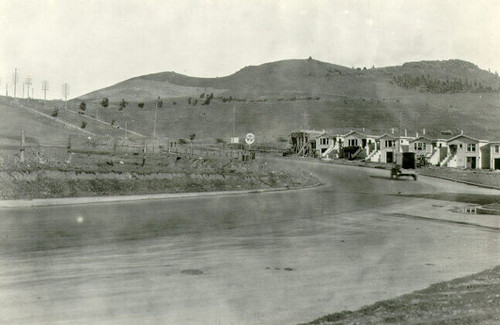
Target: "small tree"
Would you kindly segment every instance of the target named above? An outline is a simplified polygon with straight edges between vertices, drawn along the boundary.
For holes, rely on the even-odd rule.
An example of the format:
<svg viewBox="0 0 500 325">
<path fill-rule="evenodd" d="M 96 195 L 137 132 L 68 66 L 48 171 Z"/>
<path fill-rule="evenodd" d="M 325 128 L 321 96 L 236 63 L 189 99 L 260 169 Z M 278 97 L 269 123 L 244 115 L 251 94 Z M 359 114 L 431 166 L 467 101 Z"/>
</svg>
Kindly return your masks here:
<svg viewBox="0 0 500 325">
<path fill-rule="evenodd" d="M 197 134 L 193 133 L 189 135 L 189 139 L 192 141 L 195 139 L 196 135 Z"/>
<path fill-rule="evenodd" d="M 139 102 L 138 105 L 139 108 L 144 108 L 144 103 L 143 102 Z"/>
<path fill-rule="evenodd" d="M 79 108 L 83 113 L 86 109 L 86 105 L 85 101 L 83 101 L 79 104 Z"/>
<path fill-rule="evenodd" d="M 101 102 L 101 106 L 105 108 L 107 108 L 109 106 L 109 102 L 108 98 L 103 98 Z"/>
<path fill-rule="evenodd" d="M 128 102 L 127 102 L 123 99 L 122 99 L 119 105 L 120 108 L 119 109 L 120 111 L 124 109 L 128 104 Z"/>
<path fill-rule="evenodd" d="M 81 122 L 81 127 L 80 125 L 81 129 L 85 129 L 87 125 L 88 124 L 84 121 Z"/>
<path fill-rule="evenodd" d="M 161 99 L 159 95 L 156 102 L 157 108 L 162 108 L 163 104 L 163 103 Z"/>
<path fill-rule="evenodd" d="M 57 117 L 59 112 L 59 109 L 56 107 L 55 106 L 51 114 L 52 117 Z"/>
</svg>

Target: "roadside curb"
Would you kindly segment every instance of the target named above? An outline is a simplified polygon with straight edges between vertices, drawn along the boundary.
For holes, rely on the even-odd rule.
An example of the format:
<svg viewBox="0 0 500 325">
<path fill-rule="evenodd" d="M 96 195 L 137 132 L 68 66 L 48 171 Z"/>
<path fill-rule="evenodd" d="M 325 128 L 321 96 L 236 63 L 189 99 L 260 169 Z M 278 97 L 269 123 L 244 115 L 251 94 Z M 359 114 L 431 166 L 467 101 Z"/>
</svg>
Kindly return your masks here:
<svg viewBox="0 0 500 325">
<path fill-rule="evenodd" d="M 98 203 L 110 203 L 134 201 L 149 200 L 158 200 L 163 199 L 208 197 L 221 195 L 222 196 L 249 194 L 257 194 L 271 192 L 275 192 L 306 189 L 316 187 L 321 185 L 321 183 L 317 183 L 296 188 L 283 187 L 263 189 L 259 189 L 232 191 L 197 192 L 177 193 L 148 194 L 140 195 L 105 196 L 87 197 L 60 198 L 40 199 L 32 199 L 10 200 L 0 201 L 0 208 L 21 208 L 38 207 L 87 204 Z"/>
<path fill-rule="evenodd" d="M 500 187 L 497 187 L 492 185 L 480 184 L 466 181 L 454 179 L 446 177 L 434 175 L 419 174 L 420 176 L 431 177 L 445 180 L 455 182 L 473 186 L 491 189 L 500 190 Z"/>
</svg>

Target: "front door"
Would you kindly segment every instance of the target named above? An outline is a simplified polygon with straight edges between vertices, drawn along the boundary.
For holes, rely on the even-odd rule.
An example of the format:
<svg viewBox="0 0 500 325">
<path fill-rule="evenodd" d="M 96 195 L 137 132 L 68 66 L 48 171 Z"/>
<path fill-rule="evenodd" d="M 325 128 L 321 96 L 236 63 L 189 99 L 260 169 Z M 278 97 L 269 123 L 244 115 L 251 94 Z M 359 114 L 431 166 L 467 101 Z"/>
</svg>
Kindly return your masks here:
<svg viewBox="0 0 500 325">
<path fill-rule="evenodd" d="M 475 169 L 476 169 L 476 157 L 467 157 L 467 159 L 466 168 Z"/>
<path fill-rule="evenodd" d="M 386 162 L 388 163 L 392 163 L 393 161 L 393 152 L 387 152 L 386 155 Z"/>
<path fill-rule="evenodd" d="M 500 158 L 496 158 L 494 161 L 494 169 L 496 170 L 500 170 Z"/>
</svg>

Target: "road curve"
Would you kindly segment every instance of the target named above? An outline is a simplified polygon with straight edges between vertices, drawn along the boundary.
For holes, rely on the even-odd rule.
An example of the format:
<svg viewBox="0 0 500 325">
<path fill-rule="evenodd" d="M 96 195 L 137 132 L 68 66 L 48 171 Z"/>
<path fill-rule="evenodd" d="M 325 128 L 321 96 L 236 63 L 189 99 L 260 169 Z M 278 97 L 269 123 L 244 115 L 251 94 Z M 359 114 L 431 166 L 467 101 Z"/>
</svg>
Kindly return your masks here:
<svg viewBox="0 0 500 325">
<path fill-rule="evenodd" d="M 276 324 L 304 322 L 332 312 L 354 308 L 422 288 L 430 284 L 476 272 L 494 266 L 500 259 L 500 234 L 494 225 L 486 227 L 442 221 L 469 218 L 472 225 L 475 217 L 451 211 L 454 206 L 461 207 L 461 203 L 448 200 L 450 195 L 480 195 L 488 199 L 500 198 L 500 192 L 422 177 L 418 180 L 390 180 L 388 171 L 290 160 L 269 160 L 269 165 L 278 169 L 282 166 L 307 169 L 318 177 L 324 185 L 306 190 L 237 195 L 64 206 L 0 209 L 0 322 L 11 324 L 95 323 L 118 324 L 154 323 L 183 324 Z M 448 201 L 439 200 L 439 195 L 444 195 Z M 434 199 L 423 198 L 432 194 Z"/>
</svg>

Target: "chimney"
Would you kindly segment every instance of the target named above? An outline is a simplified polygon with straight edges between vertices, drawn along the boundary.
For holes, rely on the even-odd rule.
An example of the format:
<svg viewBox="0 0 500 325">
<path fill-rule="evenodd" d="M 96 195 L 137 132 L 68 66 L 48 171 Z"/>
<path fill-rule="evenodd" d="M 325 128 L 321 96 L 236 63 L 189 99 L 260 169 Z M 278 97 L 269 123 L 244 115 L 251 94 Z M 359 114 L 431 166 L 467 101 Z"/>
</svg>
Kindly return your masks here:
<svg viewBox="0 0 500 325">
<path fill-rule="evenodd" d="M 463 130 L 461 130 L 461 134 L 463 134 Z"/>
<path fill-rule="evenodd" d="M 417 131 L 416 133 L 416 138 L 420 137 L 419 136 L 419 133 Z"/>
<path fill-rule="evenodd" d="M 405 137 L 407 137 L 407 129 L 405 129 Z"/>
<path fill-rule="evenodd" d="M 423 135 L 427 134 L 426 133 L 426 129 L 424 127 L 423 129 Z"/>
<path fill-rule="evenodd" d="M 394 128 L 391 128 L 391 133 L 394 134 Z"/>
<path fill-rule="evenodd" d="M 363 126 L 362 131 L 365 132 L 365 128 Z"/>
</svg>

